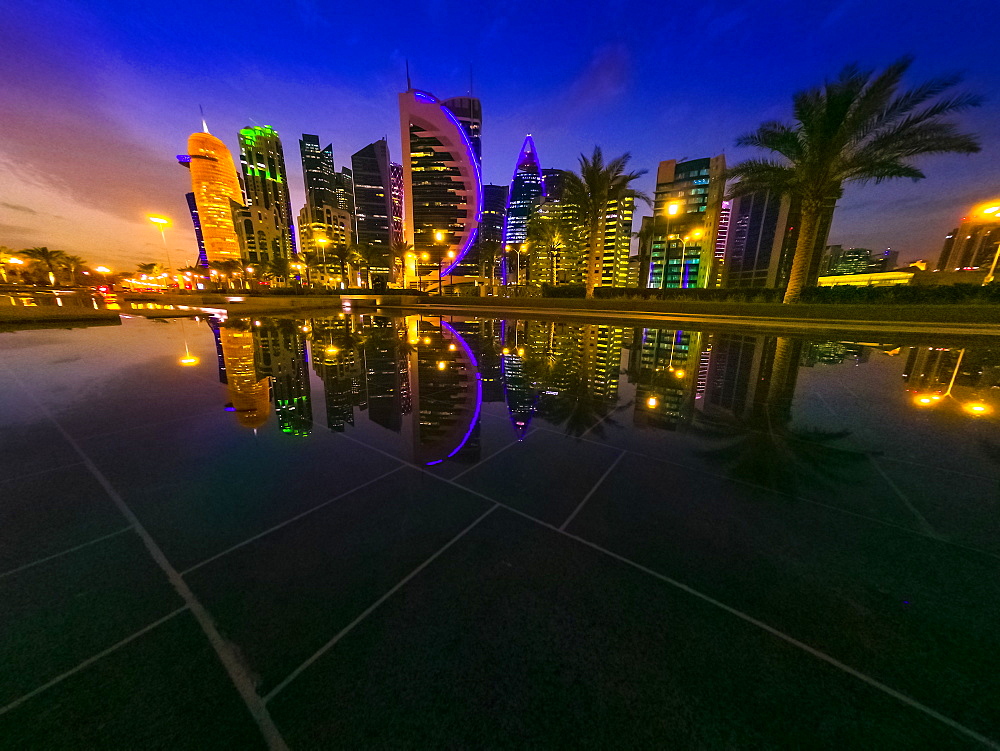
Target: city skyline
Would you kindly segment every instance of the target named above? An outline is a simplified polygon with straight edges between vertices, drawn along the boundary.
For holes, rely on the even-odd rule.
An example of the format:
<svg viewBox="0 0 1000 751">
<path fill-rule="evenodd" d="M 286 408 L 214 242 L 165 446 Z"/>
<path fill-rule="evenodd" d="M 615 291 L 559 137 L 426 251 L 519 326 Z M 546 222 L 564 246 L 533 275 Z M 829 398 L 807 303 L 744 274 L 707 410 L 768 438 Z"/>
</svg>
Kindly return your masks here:
<svg viewBox="0 0 1000 751">
<path fill-rule="evenodd" d="M 980 155 L 928 160 L 928 180 L 849 190 L 837 211 L 829 241 L 838 244 L 901 249 L 900 261 L 935 257 L 967 207 L 995 192 L 999 120 L 995 96 L 1000 73 L 988 58 L 987 29 L 971 26 L 969 43 L 955 50 L 941 48 L 937 29 L 957 11 L 928 4 L 866 8 L 843 2 L 827 10 L 802 8 L 781 2 L 748 14 L 708 4 L 678 19 L 668 10 L 625 3 L 616 14 L 638 21 L 607 32 L 609 11 L 581 16 L 571 44 L 541 67 L 500 54 L 516 37 L 520 6 L 486 8 L 486 23 L 470 28 L 470 43 L 457 55 L 442 41 L 439 50 L 405 34 L 407 14 L 392 20 L 384 38 L 335 73 L 306 48 L 310 36 L 330 27 L 334 19 L 309 3 L 276 15 L 274 48 L 249 52 L 236 35 L 210 33 L 208 20 L 220 22 L 248 8 L 212 9 L 203 26 L 190 24 L 190 11 L 182 2 L 140 22 L 111 2 L 91 9 L 72 3 L 45 2 L 49 11 L 4 9 L 5 98 L 17 104 L 0 117 L 8 139 L 0 149 L 1 242 L 14 247 L 44 244 L 121 265 L 159 259 L 162 242 L 143 217 L 150 212 L 169 216 L 175 221 L 167 242 L 196 260 L 196 245 L 186 215 L 184 182 L 171 161 L 198 123 L 203 104 L 210 129 L 236 154 L 236 132 L 248 123 L 272 125 L 290 144 L 303 133 L 326 132 L 340 160 L 387 134 L 393 159 L 398 152 L 395 98 L 405 87 L 404 63 L 409 58 L 414 84 L 444 98 L 467 95 L 470 84 L 483 106 L 483 183 L 506 184 L 523 136 L 532 133 L 548 167 L 574 169 L 577 155 L 599 144 L 609 155 L 631 150 L 635 167 L 651 170 L 639 187 L 651 190 L 658 161 L 724 152 L 730 164 L 747 155 L 733 141 L 766 119 L 789 117 L 791 93 L 824 80 L 852 59 L 875 68 L 905 52 L 917 53 L 913 80 L 965 69 L 968 89 L 987 95 L 987 105 L 962 119 L 968 129 L 981 135 L 985 149 Z M 698 77 L 653 65 L 658 41 L 692 22 L 706 27 Z M 562 7 L 532 11 L 540 38 L 563 38 Z M 344 50 L 363 50 L 364 11 L 346 11 Z M 299 164 L 288 159 L 292 206 L 304 203 Z M 76 149 L 52 159 L 54 146 L 72 138 Z M 779 35 L 785 46 L 775 51 L 762 41 Z M 434 18 L 452 12 L 447 4 L 429 11 Z M 887 40 L 878 31 L 889 23 L 896 32 Z"/>
</svg>

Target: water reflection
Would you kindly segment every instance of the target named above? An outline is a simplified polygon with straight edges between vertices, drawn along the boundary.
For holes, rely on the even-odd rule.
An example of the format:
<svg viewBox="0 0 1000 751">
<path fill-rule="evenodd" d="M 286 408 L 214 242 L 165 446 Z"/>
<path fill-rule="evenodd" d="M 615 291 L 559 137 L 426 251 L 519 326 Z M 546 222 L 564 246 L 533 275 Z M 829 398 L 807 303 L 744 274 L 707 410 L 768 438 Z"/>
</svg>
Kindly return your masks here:
<svg viewBox="0 0 1000 751">
<path fill-rule="evenodd" d="M 794 337 L 540 320 L 444 318 L 433 316 L 392 317 L 345 312 L 332 316 L 306 318 L 268 317 L 208 321 L 219 351 L 219 379 L 228 386 L 229 405 L 241 427 L 259 429 L 274 415 L 281 432 L 304 437 L 316 429 L 310 371 L 322 386 L 323 407 L 315 419 L 333 432 L 357 430 L 361 422 L 395 433 L 415 464 L 434 465 L 449 461 L 470 464 L 481 458 L 484 404 L 492 419 L 505 416 L 510 439 L 530 442 L 532 426 L 555 430 L 577 439 L 599 440 L 620 432 L 685 434 L 699 457 L 729 476 L 794 494 L 806 482 L 848 483 L 881 449 L 855 439 L 852 425 L 838 423 L 834 414 L 815 426 L 807 413 L 795 410 L 799 377 L 807 368 L 866 367 L 873 357 L 904 359 L 901 392 L 912 411 L 990 420 L 1000 400 L 1000 347 L 950 348 L 841 341 L 810 341 Z"/>
</svg>

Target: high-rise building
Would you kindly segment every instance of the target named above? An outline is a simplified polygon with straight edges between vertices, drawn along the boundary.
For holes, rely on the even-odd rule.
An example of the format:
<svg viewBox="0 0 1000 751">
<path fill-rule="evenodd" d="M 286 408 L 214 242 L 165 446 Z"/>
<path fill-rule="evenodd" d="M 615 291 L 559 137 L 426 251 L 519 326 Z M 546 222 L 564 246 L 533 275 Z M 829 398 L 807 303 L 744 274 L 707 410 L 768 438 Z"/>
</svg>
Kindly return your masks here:
<svg viewBox="0 0 1000 751">
<path fill-rule="evenodd" d="M 480 99 L 469 96 L 467 97 L 457 97 L 448 99 L 443 102 L 454 114 L 465 131 L 481 167 L 481 146 L 482 112 Z"/>
<path fill-rule="evenodd" d="M 543 200 L 545 193 L 541 167 L 532 137 L 528 135 L 524 141 L 515 166 L 508 197 L 503 235 L 504 246 L 519 245 L 525 242 L 527 235 L 528 222 Z"/>
<path fill-rule="evenodd" d="M 795 252 L 801 215 L 798 201 L 767 191 L 760 191 L 733 199 L 728 224 L 728 237 L 726 242 L 724 283 L 726 287 L 780 289 L 787 285 Z M 828 255 L 824 250 L 832 210 L 822 219 L 813 254 L 813 267 L 817 278 L 821 270 L 825 271 Z"/>
<path fill-rule="evenodd" d="M 960 225 L 947 237 L 936 266 L 937 271 L 952 271 L 978 269 L 988 269 L 993 265 L 1000 240 L 1000 200 L 992 204 L 981 205 L 962 218 Z"/>
<path fill-rule="evenodd" d="M 198 250 L 198 258 L 197 265 L 203 268 L 208 268 L 208 261 L 197 206 L 194 192 L 188 192 L 185 196 L 191 217 L 196 239 Z"/>
<path fill-rule="evenodd" d="M 256 230 L 268 233 L 267 245 L 276 249 L 274 256 L 289 259 L 297 252 L 293 233 L 292 214 L 287 177 L 281 142 L 277 132 L 269 126 L 249 126 L 239 131 L 240 157 L 243 174 L 247 206 L 261 207 L 265 211 L 273 211 L 274 226 L 260 225 Z"/>
<path fill-rule="evenodd" d="M 345 210 L 328 205 L 313 205 L 308 203 L 300 210 L 298 218 L 300 247 L 303 253 L 309 253 L 317 260 L 310 267 L 308 274 L 310 283 L 325 286 L 347 287 L 354 286 L 351 279 L 345 277 L 337 254 L 350 246 L 354 243 L 352 215 Z"/>
<path fill-rule="evenodd" d="M 791 199 L 769 191 L 759 191 L 733 199 L 729 223 L 725 263 L 725 282 L 727 287 L 744 288 L 779 288 L 786 285 L 790 269 L 796 235 L 791 216 Z"/>
<path fill-rule="evenodd" d="M 621 200 L 609 201 L 603 225 L 603 250 L 600 282 L 600 286 L 626 287 L 628 283 L 629 257 L 631 244 L 634 207 L 634 199 L 629 196 Z"/>
<path fill-rule="evenodd" d="M 389 255 L 392 236 L 391 227 L 393 210 L 392 199 L 392 181 L 388 145 L 385 138 L 370 144 L 352 155 L 357 244 L 370 246 L 379 255 L 374 265 L 371 272 L 384 275 L 389 273 Z"/>
<path fill-rule="evenodd" d="M 321 148 L 319 136 L 310 134 L 303 134 L 299 142 L 307 204 L 314 206 L 320 206 L 325 205 L 336 206 L 334 195 L 334 181 L 335 171 L 332 144 Z"/>
<path fill-rule="evenodd" d="M 334 173 L 333 178 L 333 188 L 334 200 L 333 204 L 335 207 L 348 212 L 353 216 L 355 212 L 355 201 L 354 180 L 352 170 L 343 166 L 339 172 Z"/>
<path fill-rule="evenodd" d="M 827 246 L 827 275 L 844 275 L 869 273 L 873 255 L 869 249 L 861 248 L 850 248 L 844 249 L 841 245 Z"/>
<path fill-rule="evenodd" d="M 467 133 L 452 111 L 442 102 L 428 93 L 411 89 L 399 95 L 401 138 L 404 154 L 403 164 L 405 241 L 414 246 L 415 257 L 407 269 L 408 276 L 418 272 L 423 275 L 451 274 L 473 245 L 477 233 L 482 207 L 482 188 L 478 159 Z"/>
<path fill-rule="evenodd" d="M 265 208 L 261 205 L 252 205 L 244 206 L 233 202 L 231 206 L 234 226 L 240 241 L 242 260 L 249 263 L 266 263 L 277 258 L 288 258 L 284 251 L 283 238 L 283 223 L 273 204 L 270 208 Z"/>
<path fill-rule="evenodd" d="M 457 268 L 455 273 L 468 276 L 484 276 L 488 278 L 492 276 L 499 264 L 499 256 L 503 243 L 503 232 L 508 192 L 507 185 L 483 185 L 483 207 L 476 241 L 471 251 Z M 493 255 L 492 270 L 488 266 L 488 255 Z"/>
<path fill-rule="evenodd" d="M 653 218 L 654 230 L 651 245 L 651 270 L 649 288 L 672 288 L 705 287 L 719 278 L 713 269 L 725 186 L 725 157 L 720 156 L 684 161 L 668 160 L 660 162 L 657 172 Z"/>
<path fill-rule="evenodd" d="M 205 255 L 208 262 L 232 260 L 241 261 L 240 245 L 233 223 L 231 203 L 243 204 L 243 195 L 231 154 L 222 142 L 206 131 L 193 133 L 188 140 L 188 154 L 177 158 L 190 169 L 192 186 L 205 249 Z"/>
<path fill-rule="evenodd" d="M 402 164 L 390 162 L 390 188 L 392 212 L 391 217 L 391 242 L 402 242 L 405 236 L 403 216 L 404 208 L 404 180 Z"/>
</svg>

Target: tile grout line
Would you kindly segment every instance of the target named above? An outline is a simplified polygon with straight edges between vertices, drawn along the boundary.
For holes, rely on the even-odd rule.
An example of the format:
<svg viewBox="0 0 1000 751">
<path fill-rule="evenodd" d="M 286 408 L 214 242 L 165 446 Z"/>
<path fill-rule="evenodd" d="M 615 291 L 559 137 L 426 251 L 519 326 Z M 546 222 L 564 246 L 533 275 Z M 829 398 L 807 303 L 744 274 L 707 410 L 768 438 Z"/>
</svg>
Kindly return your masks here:
<svg viewBox="0 0 1000 751">
<path fill-rule="evenodd" d="M 372 479 L 306 510 L 272 527 L 242 541 L 212 556 L 197 563 L 180 573 L 182 577 L 236 550 L 299 520 L 353 493 L 377 482 L 394 473 L 404 469 L 406 465 L 400 465 Z"/>
<path fill-rule="evenodd" d="M 132 529 L 131 524 L 116 531 L 54 554 L 44 557 L 10 570 L 4 572 L 0 572 L 0 579 L 10 576 L 57 558 L 70 554 L 82 549 L 99 543 L 122 534 Z"/>
<path fill-rule="evenodd" d="M 569 533 L 524 512 L 451 480 L 426 473 L 430 476 L 453 485 L 520 516 L 632 567 L 719 608 L 732 615 L 771 634 L 884 693 L 993 749 L 1000 751 L 1000 744 L 861 672 L 773 627 L 702 592 L 576 535 Z"/>
<path fill-rule="evenodd" d="M 571 533 L 562 532 L 562 534 L 623 563 L 633 567 L 722 610 L 800 649 L 826 663 L 971 738 L 993 749 L 1000 749 L 1000 743 L 971 729 L 854 668 L 819 650 L 747 614 L 668 576 L 659 573 L 640 564 Z"/>
<path fill-rule="evenodd" d="M 184 605 L 156 621 L 137 631 L 115 644 L 88 658 L 69 670 L 59 675 L 40 686 L 3 707 L 0 707 L 0 716 L 16 708 L 25 702 L 93 664 L 181 613 L 188 611 L 188 606 Z"/>
<path fill-rule="evenodd" d="M 26 393 L 70 444 L 122 514 L 130 523 L 141 539 L 153 559 L 162 570 L 195 617 L 259 728 L 270 749 L 274 751 L 287 751 L 288 747 L 263 702 L 257 693 L 252 679 L 247 669 L 240 660 L 233 645 L 225 640 L 218 631 L 210 615 L 166 557 L 162 550 L 110 482 L 75 440 L 63 427 L 46 407 L 14 376 Z"/>
<path fill-rule="evenodd" d="M 402 579 L 361 613 L 330 640 L 302 663 L 264 697 L 263 701 L 267 703 L 271 700 L 321 657 L 400 589 L 462 538 L 485 518 L 502 505 L 494 501 L 492 506 Z"/>
<path fill-rule="evenodd" d="M 599 488 L 614 469 L 625 456 L 628 451 L 622 450 L 619 455 L 595 483 L 582 500 L 558 529 L 562 533 L 569 524 L 575 518 L 592 496 Z"/>
<path fill-rule="evenodd" d="M 935 531 L 933 527 L 911 502 L 906 494 L 900 489 L 896 483 L 885 471 L 874 457 L 870 456 L 868 458 L 871 464 L 874 468 L 890 487 L 911 513 L 916 520 L 918 524 L 924 531 L 925 535 L 936 540 L 943 540 L 942 536 Z"/>
<path fill-rule="evenodd" d="M 837 514 L 850 516 L 866 520 L 871 523 L 899 530 L 910 534 L 914 534 L 936 542 L 990 557 L 1000 559 L 1000 554 L 962 544 L 941 536 L 928 534 L 918 529 L 887 521 L 819 501 L 805 496 L 790 494 L 746 481 L 730 478 L 725 475 L 703 469 L 693 465 L 681 463 L 650 454 L 624 449 L 620 449 L 641 458 L 691 471 L 712 478 L 736 483 L 743 486 L 777 494 L 783 497 L 827 509 Z M 583 437 L 578 440 L 611 449 L 618 448 L 613 445 Z M 565 436 L 564 433 L 544 427 L 538 427 L 537 430 Z M 995 479 L 977 475 L 962 475 L 991 481 Z M 890 461 L 919 464 L 891 458 Z M 952 472 L 952 470 L 942 469 L 941 471 Z"/>
<path fill-rule="evenodd" d="M 510 448 L 522 442 L 514 440 L 486 457 L 481 459 L 474 464 L 455 475 L 452 479 L 456 479 L 477 468 L 484 463 L 493 459 Z"/>
<path fill-rule="evenodd" d="M 868 453 L 868 459 L 871 465 L 885 481 L 910 512 L 926 535 L 937 540 L 943 539 L 921 513 L 917 510 L 908 497 L 891 478 L 874 456 Z M 821 401 L 830 413 L 836 417 L 840 417 L 839 413 L 831 407 L 827 399 L 822 394 L 817 393 Z"/>
</svg>

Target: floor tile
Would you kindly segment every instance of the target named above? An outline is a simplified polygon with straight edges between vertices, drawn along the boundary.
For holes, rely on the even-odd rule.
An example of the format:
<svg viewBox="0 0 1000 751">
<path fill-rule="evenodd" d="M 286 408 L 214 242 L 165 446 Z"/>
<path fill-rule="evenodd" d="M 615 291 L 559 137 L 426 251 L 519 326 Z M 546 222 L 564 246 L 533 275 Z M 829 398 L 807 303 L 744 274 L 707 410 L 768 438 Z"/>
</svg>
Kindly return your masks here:
<svg viewBox="0 0 1000 751">
<path fill-rule="evenodd" d="M 205 751 L 212 749 L 266 749 L 257 727 L 192 615 L 185 611 L 8 712 L 0 716 L 0 746 L 12 749 L 159 749 Z"/>
<path fill-rule="evenodd" d="M 136 534 L 127 533 L 0 579 L 0 654 L 0 707 L 25 694 L 181 606 L 181 601 Z"/>
<path fill-rule="evenodd" d="M 552 524 L 561 524 L 572 512 L 620 454 L 618 450 L 545 431 L 537 431 L 528 436 L 526 440 L 481 464 L 460 478 L 460 483 L 492 498 Z"/>
<path fill-rule="evenodd" d="M 627 565 L 501 509 L 495 511 L 303 673 L 268 704 L 273 716 L 293 747 L 604 748 L 838 748 L 968 747 L 953 731 L 764 632 Z"/>
<path fill-rule="evenodd" d="M 1000 566 L 997 559 L 899 529 L 796 500 L 745 490 L 628 456 L 615 469 L 566 530 L 700 590 L 807 643 L 987 734 L 999 730 L 992 708 L 1000 704 L 1000 689 L 994 677 L 1000 667 L 989 622 L 1000 622 Z"/>
<path fill-rule="evenodd" d="M 403 469 L 326 507 L 309 516 L 191 572 L 186 579 L 213 614 L 223 634 L 238 645 L 261 680 L 261 693 L 266 693 L 357 616 L 491 506 L 485 501 L 417 470 Z"/>
<path fill-rule="evenodd" d="M 273 429 L 255 434 L 231 424 L 227 413 L 162 425 L 153 430 L 92 439 L 81 443 L 180 571 L 300 513 L 370 481 L 398 465 L 395 461 L 336 434 L 318 433 L 308 437 L 290 436 Z"/>
<path fill-rule="evenodd" d="M 29 476 L 0 481 L 0 573 L 4 572 L 61 552 L 121 529 L 128 524 L 105 492 L 82 463 Z"/>
</svg>

